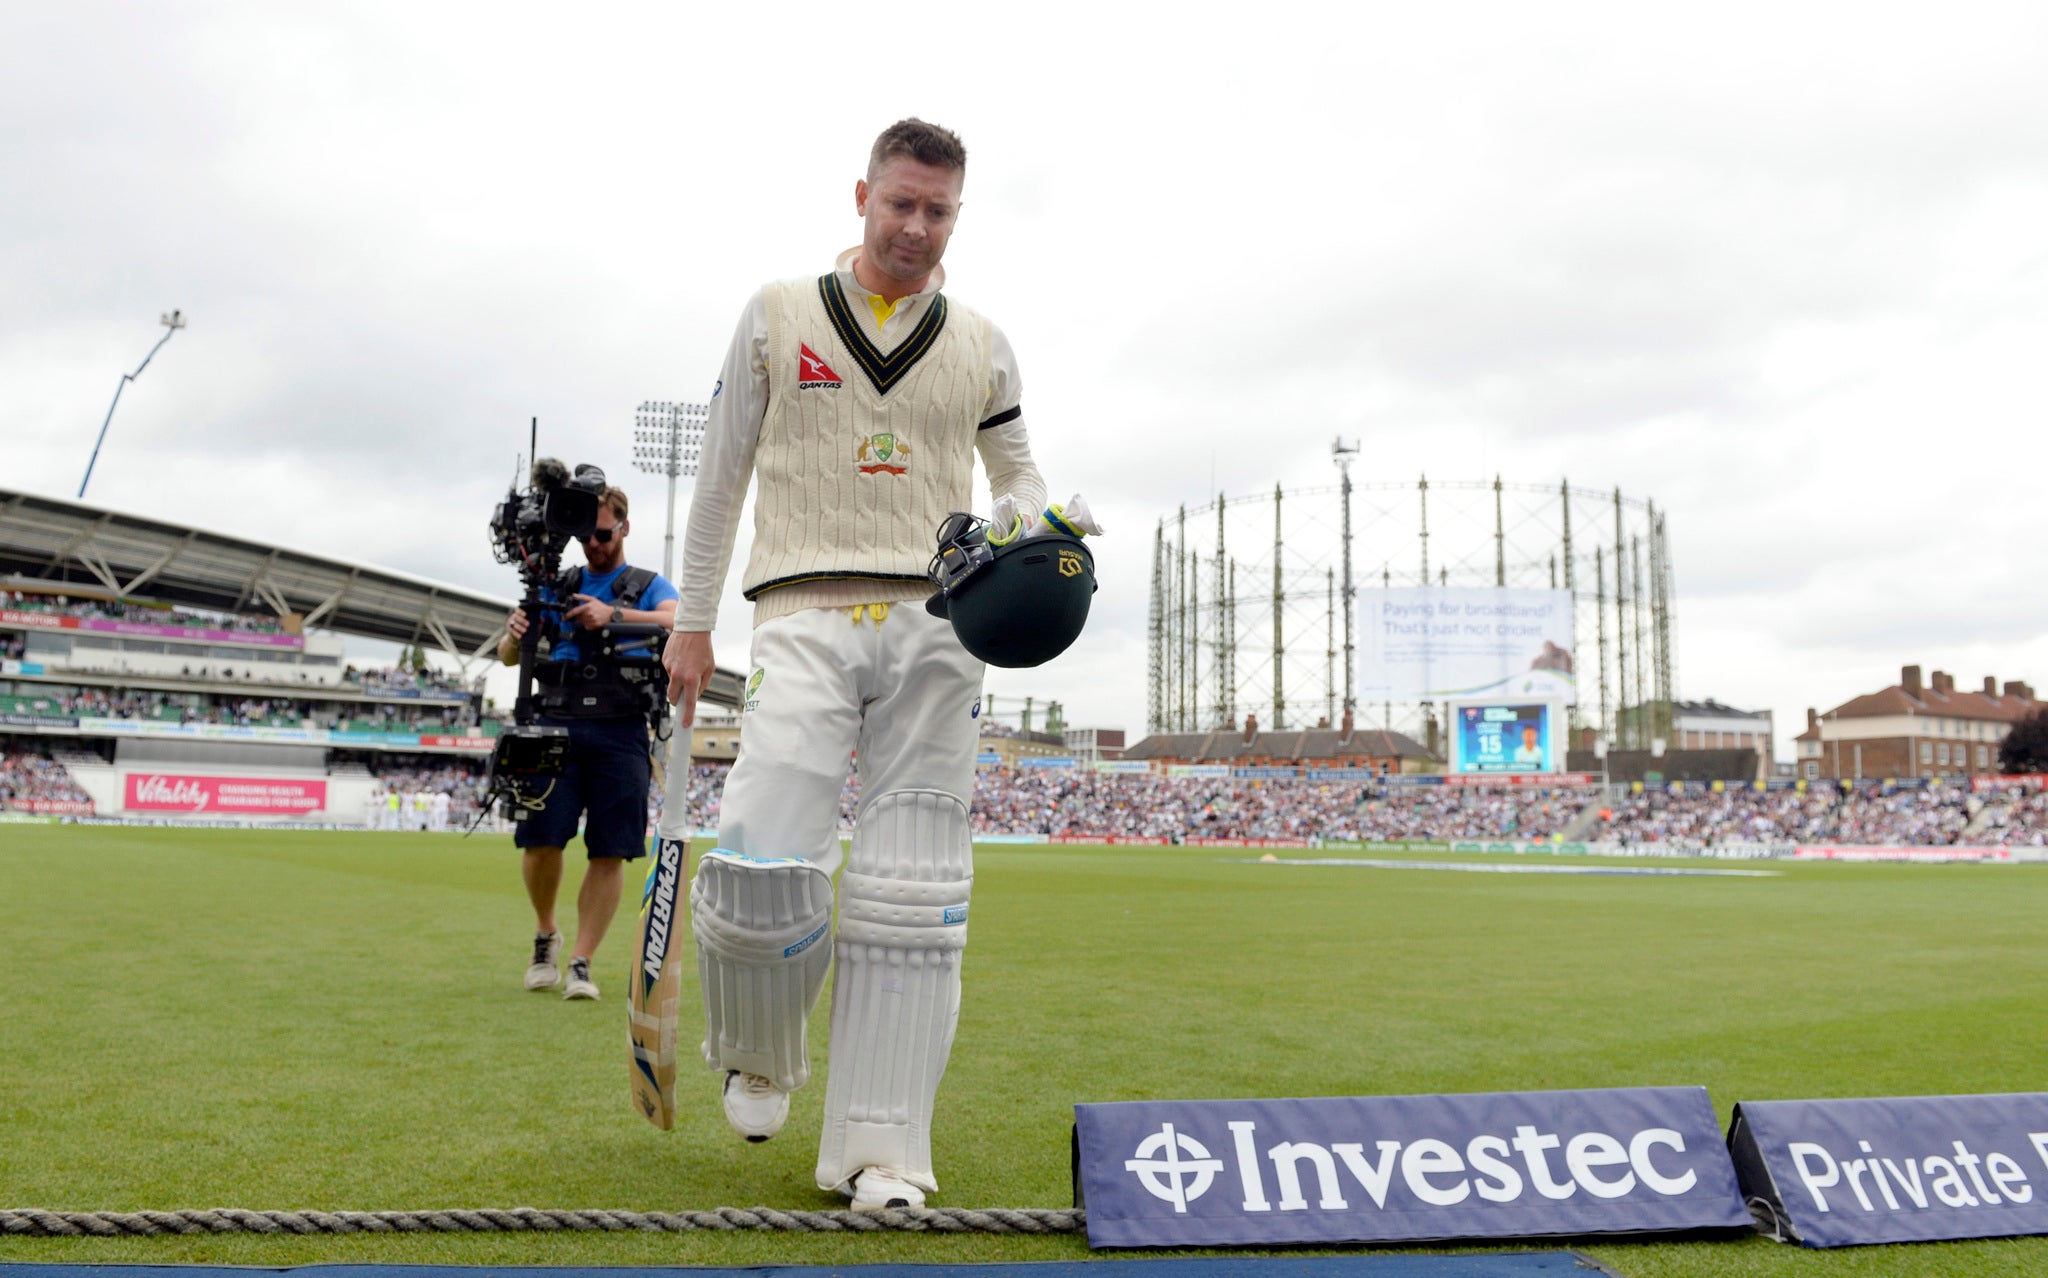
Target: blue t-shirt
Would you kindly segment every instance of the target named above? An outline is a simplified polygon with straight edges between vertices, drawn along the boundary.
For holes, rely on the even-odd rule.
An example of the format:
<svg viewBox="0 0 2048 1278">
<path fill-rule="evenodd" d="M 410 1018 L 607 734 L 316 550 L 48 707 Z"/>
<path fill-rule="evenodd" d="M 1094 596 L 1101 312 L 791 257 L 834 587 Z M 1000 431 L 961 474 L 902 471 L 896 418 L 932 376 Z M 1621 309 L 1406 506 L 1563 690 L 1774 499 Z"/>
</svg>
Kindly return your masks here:
<svg viewBox="0 0 2048 1278">
<path fill-rule="evenodd" d="M 564 622 L 560 606 L 546 609 L 551 632 L 556 638 L 550 653 L 550 660 L 562 661 L 580 659 L 580 653 L 573 635 L 582 633 L 580 628 L 571 628 Z M 619 568 L 604 574 L 595 574 L 587 567 L 582 569 L 579 583 L 572 588 L 573 593 L 587 595 L 604 603 L 615 601 L 614 587 L 628 566 L 622 563 Z M 679 590 L 658 572 L 641 593 L 634 607 L 640 610 L 653 610 L 666 601 L 679 600 Z M 579 601 L 569 599 L 556 602 L 572 608 Z"/>
</svg>

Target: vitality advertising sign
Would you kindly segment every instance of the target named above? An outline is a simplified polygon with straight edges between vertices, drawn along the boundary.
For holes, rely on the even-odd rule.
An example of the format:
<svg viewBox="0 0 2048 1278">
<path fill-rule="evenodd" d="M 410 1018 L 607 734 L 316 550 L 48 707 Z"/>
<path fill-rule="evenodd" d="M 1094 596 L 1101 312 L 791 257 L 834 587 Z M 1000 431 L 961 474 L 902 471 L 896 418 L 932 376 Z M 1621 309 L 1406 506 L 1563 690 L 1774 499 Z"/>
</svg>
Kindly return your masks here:
<svg viewBox="0 0 2048 1278">
<path fill-rule="evenodd" d="M 1074 1183 L 1093 1247 L 1256 1245 L 1512 1238 L 1753 1227 L 1706 1092 L 1697 1086 L 1392 1097 L 1077 1104 Z"/>
<path fill-rule="evenodd" d="M 1815 1248 L 2048 1233 L 2048 1093 L 1868 1099 L 1748 1102 L 1736 1105 L 1728 1140 L 1744 1193 L 1770 1209 L 1784 1238 Z"/>
<path fill-rule="evenodd" d="M 325 809 L 327 786 L 326 780 L 309 781 L 179 775 L 138 772 L 126 776 L 125 806 L 128 811 L 226 814 L 231 815 L 304 815 Z"/>
</svg>

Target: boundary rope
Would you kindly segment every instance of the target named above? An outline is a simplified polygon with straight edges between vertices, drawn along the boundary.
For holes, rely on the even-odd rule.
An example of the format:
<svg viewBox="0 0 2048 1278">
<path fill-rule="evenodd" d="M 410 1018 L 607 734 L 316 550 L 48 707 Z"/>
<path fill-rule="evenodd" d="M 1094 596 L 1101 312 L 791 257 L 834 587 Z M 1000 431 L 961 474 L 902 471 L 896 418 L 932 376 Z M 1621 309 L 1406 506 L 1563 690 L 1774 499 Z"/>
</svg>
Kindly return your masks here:
<svg viewBox="0 0 2048 1278">
<path fill-rule="evenodd" d="M 431 1211 L 256 1211 L 232 1208 L 128 1212 L 64 1212 L 32 1208 L 0 1209 L 0 1233 L 8 1236 L 103 1237 L 245 1233 L 289 1235 L 384 1233 L 546 1232 L 673 1232 L 716 1231 L 989 1233 L 994 1234 L 1071 1234 L 1085 1231 L 1084 1209 L 892 1209 L 875 1212 L 833 1211 L 784 1211 L 763 1207 L 680 1212 L 643 1212 L 600 1210 L 454 1209 Z"/>
</svg>

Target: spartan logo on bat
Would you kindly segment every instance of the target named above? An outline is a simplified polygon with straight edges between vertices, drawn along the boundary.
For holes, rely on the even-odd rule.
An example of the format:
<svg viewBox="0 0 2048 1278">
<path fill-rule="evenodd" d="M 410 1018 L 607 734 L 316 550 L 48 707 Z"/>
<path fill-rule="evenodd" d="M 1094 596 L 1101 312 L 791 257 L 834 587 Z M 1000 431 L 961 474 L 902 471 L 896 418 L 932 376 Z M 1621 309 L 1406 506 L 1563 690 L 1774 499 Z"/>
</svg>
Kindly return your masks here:
<svg viewBox="0 0 2048 1278">
<path fill-rule="evenodd" d="M 642 974 L 645 990 L 651 993 L 659 979 L 668 951 L 676 901 L 676 895 L 681 863 L 681 842 L 663 839 L 661 843 L 656 865 L 648 884 L 648 923 L 642 958 Z"/>
</svg>

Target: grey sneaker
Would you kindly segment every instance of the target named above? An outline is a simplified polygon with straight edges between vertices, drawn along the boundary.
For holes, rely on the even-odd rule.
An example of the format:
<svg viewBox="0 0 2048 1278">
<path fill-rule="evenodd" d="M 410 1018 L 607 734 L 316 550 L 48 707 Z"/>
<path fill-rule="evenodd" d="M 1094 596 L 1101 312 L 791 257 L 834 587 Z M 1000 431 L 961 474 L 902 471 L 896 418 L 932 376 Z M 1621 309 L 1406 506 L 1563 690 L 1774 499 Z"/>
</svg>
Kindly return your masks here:
<svg viewBox="0 0 2048 1278">
<path fill-rule="evenodd" d="M 851 1210 L 858 1212 L 876 1212 L 898 1208 L 921 1209 L 925 1206 L 925 1192 L 886 1168 L 870 1166 L 858 1173 L 852 1184 Z"/>
<path fill-rule="evenodd" d="M 570 1000 L 598 1000 L 600 996 L 598 988 L 590 976 L 589 959 L 581 957 L 575 957 L 570 960 L 564 998 Z"/>
<path fill-rule="evenodd" d="M 525 988 L 529 991 L 551 990 L 561 979 L 557 961 L 564 938 L 557 932 L 536 933 L 533 943 L 532 958 L 525 977 Z"/>
<path fill-rule="evenodd" d="M 789 1095 L 764 1076 L 728 1070 L 723 1089 L 723 1105 L 729 1124 L 747 1141 L 757 1143 L 765 1141 L 778 1133 L 785 1124 L 789 1109 Z"/>
</svg>

